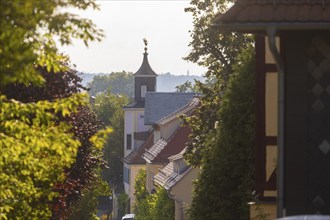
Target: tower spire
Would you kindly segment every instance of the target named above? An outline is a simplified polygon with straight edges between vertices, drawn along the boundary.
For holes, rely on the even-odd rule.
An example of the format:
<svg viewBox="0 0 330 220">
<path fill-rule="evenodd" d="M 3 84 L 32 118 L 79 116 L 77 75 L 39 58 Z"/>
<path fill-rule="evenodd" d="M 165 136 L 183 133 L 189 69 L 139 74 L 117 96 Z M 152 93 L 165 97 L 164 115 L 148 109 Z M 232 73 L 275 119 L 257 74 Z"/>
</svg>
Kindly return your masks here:
<svg viewBox="0 0 330 220">
<path fill-rule="evenodd" d="M 144 46 L 145 44 L 144 50 L 146 54 L 147 52 L 148 47 L 147 49 L 148 42 L 146 38 L 143 38 Z"/>
</svg>

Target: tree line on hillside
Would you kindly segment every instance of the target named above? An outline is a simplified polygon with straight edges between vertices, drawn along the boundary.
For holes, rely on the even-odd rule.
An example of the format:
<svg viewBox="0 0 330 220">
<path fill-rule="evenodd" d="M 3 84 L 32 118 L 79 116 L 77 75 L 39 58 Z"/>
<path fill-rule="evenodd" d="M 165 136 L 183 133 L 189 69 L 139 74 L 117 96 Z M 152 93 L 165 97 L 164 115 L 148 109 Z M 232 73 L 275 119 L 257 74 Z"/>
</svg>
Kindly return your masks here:
<svg viewBox="0 0 330 220">
<path fill-rule="evenodd" d="M 134 87 L 134 80 L 132 72 L 121 71 L 123 72 L 113 72 L 109 74 L 86 74 L 82 73 L 80 76 L 86 83 L 86 87 L 89 88 L 89 93 L 91 96 L 95 96 L 100 93 L 106 92 L 110 92 L 114 94 L 124 94 L 129 97 L 133 97 Z M 157 92 L 188 92 L 194 90 L 195 81 L 199 81 L 204 82 L 204 78 L 200 76 L 192 76 L 182 75 L 180 76 L 172 75 L 169 73 L 164 74 L 160 74 L 157 78 Z M 89 79 L 89 81 L 86 80 Z"/>
</svg>

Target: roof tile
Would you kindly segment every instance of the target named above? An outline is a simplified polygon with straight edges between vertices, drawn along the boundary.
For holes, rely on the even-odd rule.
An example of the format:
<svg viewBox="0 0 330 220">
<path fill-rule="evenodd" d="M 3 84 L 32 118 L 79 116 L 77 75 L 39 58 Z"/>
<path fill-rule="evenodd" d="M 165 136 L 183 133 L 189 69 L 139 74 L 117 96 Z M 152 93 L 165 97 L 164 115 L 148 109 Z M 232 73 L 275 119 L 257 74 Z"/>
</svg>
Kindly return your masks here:
<svg viewBox="0 0 330 220">
<path fill-rule="evenodd" d="M 321 5 L 315 5 L 311 7 L 310 10 L 310 17 L 311 21 L 318 21 L 323 19 L 322 16 L 322 9 Z"/>
<path fill-rule="evenodd" d="M 324 11 L 323 9 L 323 14 L 322 19 L 328 21 L 330 21 L 330 7 L 327 7 Z"/>
<path fill-rule="evenodd" d="M 261 9 L 260 10 L 261 17 L 263 22 L 264 21 L 268 22 L 273 20 L 273 12 L 274 14 L 273 6 L 269 5 L 266 5 L 266 6 Z"/>
<path fill-rule="evenodd" d="M 156 122 L 181 108 L 189 103 L 197 94 L 198 93 L 189 93 L 167 92 L 148 92 L 146 93 L 145 104 L 145 112 L 144 123 L 147 125 L 154 125 Z"/>
<path fill-rule="evenodd" d="M 309 14 L 310 10 L 310 6 L 308 5 L 304 5 L 302 6 L 301 6 L 299 11 L 298 12 L 297 17 L 297 21 L 306 21 L 309 16 L 305 16 Z"/>
<path fill-rule="evenodd" d="M 296 5 L 289 5 L 287 6 L 286 7 L 286 13 L 285 18 L 281 19 L 284 21 L 284 20 L 289 21 L 296 21 L 297 19 L 297 15 L 299 14 L 298 11 L 298 6 Z"/>
<path fill-rule="evenodd" d="M 190 127 L 186 126 L 178 128 L 178 130 L 172 137 L 168 142 L 166 146 L 162 149 L 152 161 L 152 162 L 159 163 L 165 163 L 169 161 L 169 159 L 168 158 L 174 155 L 179 153 L 186 147 L 186 143 L 189 142 L 189 135 L 191 131 Z"/>
</svg>

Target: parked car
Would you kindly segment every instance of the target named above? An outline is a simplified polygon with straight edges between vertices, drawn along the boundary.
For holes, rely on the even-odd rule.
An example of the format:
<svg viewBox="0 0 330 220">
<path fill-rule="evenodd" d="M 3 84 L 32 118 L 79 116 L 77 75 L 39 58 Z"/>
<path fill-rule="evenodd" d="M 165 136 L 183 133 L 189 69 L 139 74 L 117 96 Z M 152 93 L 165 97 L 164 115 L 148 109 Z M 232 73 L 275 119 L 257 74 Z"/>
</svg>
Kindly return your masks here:
<svg viewBox="0 0 330 220">
<path fill-rule="evenodd" d="M 122 217 L 122 220 L 133 220 L 135 216 L 135 214 L 124 214 L 126 215 Z"/>
</svg>

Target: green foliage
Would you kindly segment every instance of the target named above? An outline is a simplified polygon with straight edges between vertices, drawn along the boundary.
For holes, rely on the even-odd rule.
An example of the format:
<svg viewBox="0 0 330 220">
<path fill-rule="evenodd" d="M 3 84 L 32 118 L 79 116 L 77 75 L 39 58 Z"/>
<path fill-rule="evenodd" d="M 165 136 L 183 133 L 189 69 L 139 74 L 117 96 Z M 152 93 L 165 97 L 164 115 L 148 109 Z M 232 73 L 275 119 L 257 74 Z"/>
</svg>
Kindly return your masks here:
<svg viewBox="0 0 330 220">
<path fill-rule="evenodd" d="M 123 193 L 120 194 L 118 200 L 118 216 L 124 216 L 128 211 L 128 207 L 129 203 L 128 205 L 129 200 L 128 195 L 123 192 Z"/>
<path fill-rule="evenodd" d="M 56 47 L 55 38 L 62 44 L 70 44 L 72 38 L 82 39 L 87 46 L 89 41 L 100 40 L 103 35 L 94 25 L 91 20 L 82 19 L 64 9 L 71 7 L 78 9 L 97 8 L 94 0 L 52 0 L 22 1 L 15 0 L 11 1 L 0 1 L 0 25 L 1 29 L 0 38 L 0 132 L 0 219 L 48 219 L 51 215 L 49 202 L 59 195 L 53 189 L 67 178 L 63 170 L 68 170 L 75 161 L 81 142 L 72 135 L 74 130 L 63 119 L 76 112 L 79 106 L 86 105 L 86 96 L 81 94 L 70 96 L 58 96 L 63 99 L 52 99 L 48 101 L 33 99 L 32 103 L 22 103 L 16 100 L 7 98 L 3 94 L 3 89 L 12 84 L 21 84 L 25 86 L 41 85 L 46 81 L 41 75 L 40 67 L 48 72 L 67 71 L 67 57 L 59 54 Z M 99 137 L 96 142 L 103 142 Z"/>
<path fill-rule="evenodd" d="M 134 187 L 135 187 L 135 195 L 136 197 L 134 211 L 135 215 L 135 219 L 140 220 L 156 220 L 160 219 L 165 220 L 170 220 L 174 219 L 174 212 L 175 208 L 174 205 L 174 201 L 169 198 L 167 192 L 164 188 L 159 187 L 154 194 L 149 194 L 146 189 L 146 171 L 141 169 L 137 174 Z"/>
<path fill-rule="evenodd" d="M 190 43 L 192 50 L 189 55 L 184 59 L 208 68 L 206 75 L 206 83 L 196 82 L 196 86 L 202 94 L 200 107 L 196 110 L 195 115 L 188 120 L 193 132 L 191 139 L 192 141 L 188 145 L 186 157 L 190 164 L 196 166 L 201 166 L 211 152 L 210 147 L 205 147 L 205 143 L 213 140 L 216 134 L 215 126 L 217 121 L 217 111 L 221 106 L 221 100 L 228 84 L 229 78 L 233 71 L 233 64 L 237 63 L 238 55 L 245 49 L 252 44 L 253 39 L 246 35 L 238 33 L 221 33 L 217 28 L 211 27 L 216 14 L 224 12 L 227 8 L 230 1 L 224 0 L 191 0 L 191 6 L 185 11 L 192 13 L 194 28 L 190 35 L 192 39 Z"/>
<path fill-rule="evenodd" d="M 71 44 L 71 38 L 82 39 L 86 45 L 93 40 L 100 40 L 103 35 L 101 31 L 95 28 L 91 20 L 80 18 L 76 15 L 68 12 L 65 8 L 72 7 L 79 9 L 98 8 L 93 0 L 73 0 L 69 1 L 65 0 L 52 0 L 22 1 L 15 0 L 11 1 L 1 1 L 0 25 L 1 29 L 0 40 L 1 47 L 0 52 L 0 86 L 10 83 L 17 82 L 27 85 L 32 82 L 33 83 L 41 84 L 44 80 L 35 69 L 35 65 L 47 67 L 47 70 L 57 72 L 66 68 L 61 63 L 65 57 L 57 53 L 55 40 L 55 36 L 61 44 Z"/>
<path fill-rule="evenodd" d="M 129 100 L 125 95 L 115 95 L 109 92 L 105 92 L 97 95 L 95 99 L 94 110 L 99 119 L 107 126 L 110 126 L 114 131 L 109 135 L 107 143 L 104 146 L 104 159 L 107 163 L 108 169 L 102 171 L 102 175 L 104 179 L 112 185 L 112 187 L 120 187 L 123 182 L 122 176 L 123 170 L 123 166 L 122 159 L 124 155 L 123 148 L 124 142 L 123 138 L 124 134 L 124 114 L 123 107 L 128 104 Z"/>
<path fill-rule="evenodd" d="M 97 180 L 92 183 L 92 185 L 87 188 L 86 187 L 83 191 L 83 196 L 76 202 L 71 210 L 71 213 L 67 220 L 97 220 L 99 219 L 96 214 L 97 214 L 97 208 L 98 202 L 97 197 L 100 196 L 110 196 L 111 194 L 108 184 L 99 178 Z"/>
<path fill-rule="evenodd" d="M 123 94 L 129 97 L 133 97 L 134 85 L 133 74 L 129 72 L 123 71 L 121 72 L 113 72 L 110 74 L 103 75 L 99 76 L 98 75 L 94 77 L 92 82 L 88 83 L 88 87 L 90 88 L 89 93 L 91 96 L 95 96 L 100 93 L 106 92 L 110 92 L 113 94 Z"/>
<path fill-rule="evenodd" d="M 169 198 L 167 192 L 164 188 L 158 188 L 155 194 L 153 195 L 154 199 L 154 204 L 152 212 L 152 219 L 156 220 L 160 219 L 165 220 L 173 220 L 175 215 L 175 205 L 174 201 Z"/>
<path fill-rule="evenodd" d="M 83 104 L 85 99 L 83 95 L 76 95 L 70 98 L 57 100 L 52 103 L 45 101 L 40 101 L 36 103 L 24 104 L 14 100 L 8 100 L 3 96 L 0 97 L 0 158 L 0 202 L 0 207 L 1 219 L 15 219 L 19 218 L 26 219 L 44 219 L 50 217 L 50 212 L 48 204 L 56 194 L 52 190 L 54 184 L 64 179 L 63 170 L 71 165 L 74 161 L 80 141 L 73 139 L 70 132 L 70 128 L 66 123 L 58 122 L 58 118 L 53 112 L 62 116 L 67 116 L 71 111 L 76 111 L 78 106 Z"/>
<path fill-rule="evenodd" d="M 177 93 L 178 92 L 197 92 L 195 93 L 199 92 L 199 90 L 196 84 L 191 83 L 193 82 L 187 81 L 175 87 Z"/>
<path fill-rule="evenodd" d="M 153 200 L 153 196 L 149 194 L 146 188 L 146 171 L 141 169 L 140 169 L 137 174 L 134 185 L 135 193 L 135 204 L 134 208 L 135 218 L 138 220 L 148 220 L 152 219 Z"/>
<path fill-rule="evenodd" d="M 253 189 L 253 184 L 254 162 L 253 158 L 254 134 L 254 75 L 255 71 L 254 66 L 254 58 L 253 47 L 238 57 L 238 61 L 234 68 L 234 72 L 230 79 L 226 93 L 223 97 L 222 104 L 217 116 L 219 121 L 215 137 L 204 144 L 212 151 L 203 164 L 202 172 L 195 187 L 194 196 L 190 215 L 191 219 L 231 219 L 235 220 L 242 219 L 248 219 L 248 207 L 247 203 L 251 200 L 251 193 Z"/>
</svg>

